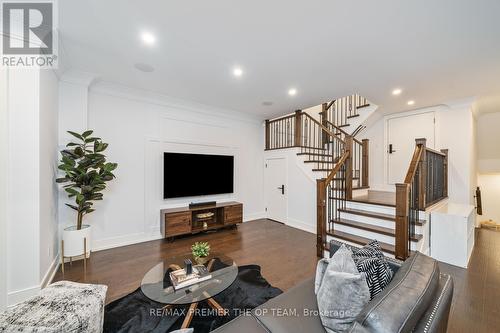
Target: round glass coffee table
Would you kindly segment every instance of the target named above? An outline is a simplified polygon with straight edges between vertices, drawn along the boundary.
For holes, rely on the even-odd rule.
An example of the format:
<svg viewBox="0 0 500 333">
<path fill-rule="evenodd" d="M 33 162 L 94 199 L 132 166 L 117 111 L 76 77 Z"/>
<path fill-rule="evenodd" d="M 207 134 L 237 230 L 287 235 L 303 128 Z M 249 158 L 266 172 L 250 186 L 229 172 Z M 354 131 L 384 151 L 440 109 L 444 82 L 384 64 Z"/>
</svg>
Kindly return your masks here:
<svg viewBox="0 0 500 333">
<path fill-rule="evenodd" d="M 169 272 L 179 269 L 184 268 L 186 259 L 191 259 L 195 265 L 192 255 L 188 254 L 167 258 L 157 264 L 146 273 L 141 283 L 141 291 L 150 299 L 154 301 L 167 304 L 166 308 L 178 305 L 190 305 L 189 309 L 182 325 L 182 328 L 187 328 L 190 324 L 199 302 L 206 300 L 209 306 L 222 315 L 228 313 L 213 297 L 225 290 L 234 282 L 238 273 L 238 268 L 235 262 L 230 258 L 221 254 L 213 253 L 209 257 L 206 265 L 211 276 L 209 279 L 187 287 L 175 290 L 170 280 Z"/>
</svg>

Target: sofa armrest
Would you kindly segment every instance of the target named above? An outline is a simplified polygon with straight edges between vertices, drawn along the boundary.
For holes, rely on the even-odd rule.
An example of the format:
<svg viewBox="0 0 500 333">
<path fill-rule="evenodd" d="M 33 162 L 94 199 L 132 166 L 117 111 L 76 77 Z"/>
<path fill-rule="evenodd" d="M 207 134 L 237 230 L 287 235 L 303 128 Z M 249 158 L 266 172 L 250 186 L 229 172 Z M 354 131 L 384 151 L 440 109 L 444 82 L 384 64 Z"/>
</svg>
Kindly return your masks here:
<svg viewBox="0 0 500 333">
<path fill-rule="evenodd" d="M 413 332 L 422 333 L 446 333 L 454 287 L 453 280 L 448 274 L 440 274 L 439 284 L 435 299 L 421 319 L 415 328 Z"/>
</svg>

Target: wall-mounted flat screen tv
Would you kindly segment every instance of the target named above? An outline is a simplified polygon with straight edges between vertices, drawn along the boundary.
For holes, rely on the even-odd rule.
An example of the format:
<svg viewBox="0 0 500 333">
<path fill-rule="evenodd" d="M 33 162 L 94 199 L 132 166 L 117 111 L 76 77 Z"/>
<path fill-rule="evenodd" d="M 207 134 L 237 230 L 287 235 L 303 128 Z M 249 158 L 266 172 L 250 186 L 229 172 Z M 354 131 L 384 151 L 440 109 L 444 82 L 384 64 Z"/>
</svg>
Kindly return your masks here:
<svg viewBox="0 0 500 333">
<path fill-rule="evenodd" d="M 164 152 L 164 199 L 219 194 L 234 193 L 234 156 L 220 155 L 211 155 L 183 153 Z"/>
</svg>

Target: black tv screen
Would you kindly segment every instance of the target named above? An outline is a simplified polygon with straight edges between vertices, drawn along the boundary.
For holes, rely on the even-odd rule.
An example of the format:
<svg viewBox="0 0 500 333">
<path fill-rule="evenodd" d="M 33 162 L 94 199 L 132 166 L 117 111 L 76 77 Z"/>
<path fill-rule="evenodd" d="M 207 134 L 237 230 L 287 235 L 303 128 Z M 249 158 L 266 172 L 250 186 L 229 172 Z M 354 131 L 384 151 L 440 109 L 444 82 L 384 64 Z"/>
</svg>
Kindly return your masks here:
<svg viewBox="0 0 500 333">
<path fill-rule="evenodd" d="M 164 152 L 164 199 L 184 197 L 220 194 L 233 193 L 234 163 L 234 156 L 218 155 L 211 155 L 179 153 Z"/>
</svg>

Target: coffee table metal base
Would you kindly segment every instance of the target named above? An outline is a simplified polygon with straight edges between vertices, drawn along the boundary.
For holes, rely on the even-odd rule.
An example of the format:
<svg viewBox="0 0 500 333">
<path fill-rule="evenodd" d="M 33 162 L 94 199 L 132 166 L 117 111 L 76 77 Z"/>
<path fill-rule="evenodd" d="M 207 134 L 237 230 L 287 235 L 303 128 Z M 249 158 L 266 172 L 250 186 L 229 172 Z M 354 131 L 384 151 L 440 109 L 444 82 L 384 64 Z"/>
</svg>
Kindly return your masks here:
<svg viewBox="0 0 500 333">
<path fill-rule="evenodd" d="M 199 303 L 200 302 L 193 302 L 190 306 L 182 324 L 181 329 L 184 329 L 189 327 Z M 228 312 L 214 299 L 210 297 L 206 299 L 209 306 L 213 309 L 217 311 L 218 315 L 224 315 Z M 214 259 L 211 259 L 207 266 L 208 271 L 211 271 L 214 263 Z M 174 264 L 168 266 L 173 270 L 177 270 L 182 268 Z M 164 307 L 164 309 L 168 309 L 176 305 L 169 304 Z"/>
</svg>

